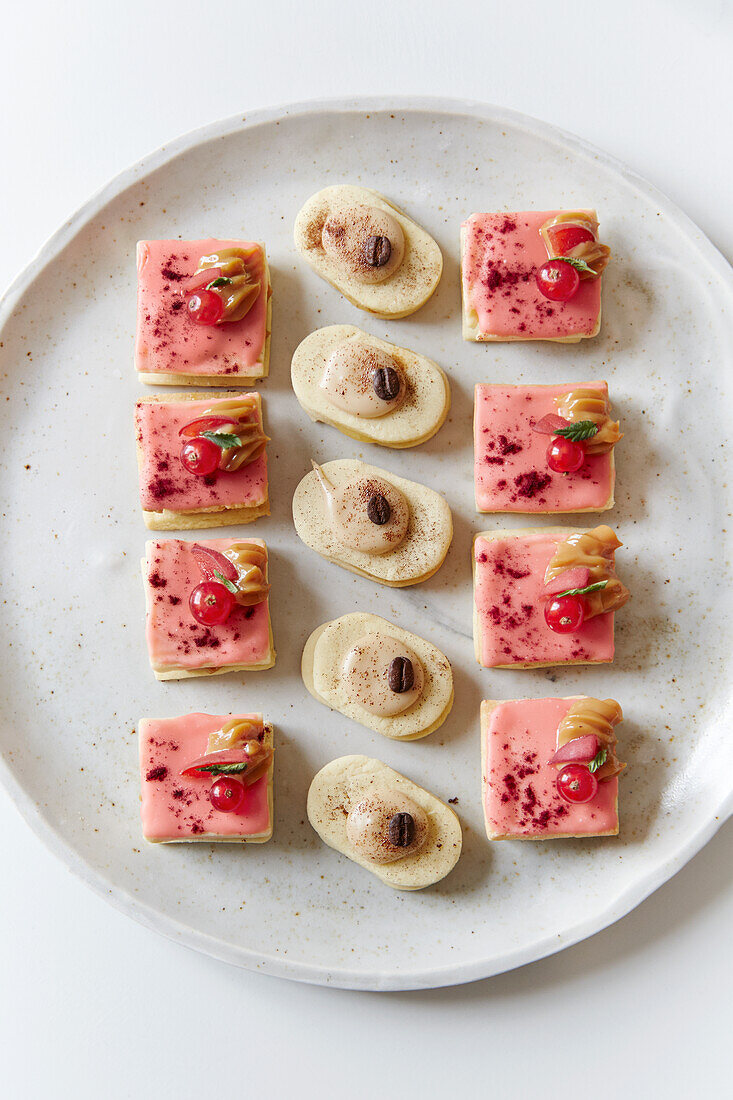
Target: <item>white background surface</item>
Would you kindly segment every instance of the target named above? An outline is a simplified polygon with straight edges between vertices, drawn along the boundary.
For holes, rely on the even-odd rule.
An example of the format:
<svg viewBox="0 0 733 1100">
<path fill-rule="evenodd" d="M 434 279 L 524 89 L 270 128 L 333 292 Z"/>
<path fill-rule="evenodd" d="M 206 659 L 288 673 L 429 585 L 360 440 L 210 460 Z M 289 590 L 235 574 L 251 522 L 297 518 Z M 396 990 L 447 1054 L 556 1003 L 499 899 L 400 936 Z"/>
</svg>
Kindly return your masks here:
<svg viewBox="0 0 733 1100">
<path fill-rule="evenodd" d="M 226 967 L 174 945 L 133 924 L 90 893 L 50 858 L 0 792 L 0 824 L 5 840 L 3 885 L 0 894 L 0 1095 L 11 1097 L 129 1097 L 255 1094 L 258 1085 L 278 1098 L 293 1092 L 306 1099 L 337 1091 L 360 1100 L 378 1089 L 399 1098 L 492 1094 L 523 1099 L 544 1089 L 557 1095 L 588 1087 L 598 1096 L 727 1096 L 730 1024 L 733 828 L 729 824 L 687 868 L 630 916 L 587 942 L 534 966 L 474 986 L 420 994 L 369 995 L 299 986 Z M 3 60 L 0 69 L 0 284 L 7 285 L 51 231 L 111 176 L 156 146 L 211 119 L 279 102 L 315 97 L 380 93 L 461 95 L 522 110 L 573 131 L 622 159 L 676 200 L 730 259 L 733 255 L 733 218 L 730 211 L 733 8 L 724 0 L 511 4 L 426 1 L 203 4 L 181 0 L 176 4 L 2 3 Z"/>
</svg>

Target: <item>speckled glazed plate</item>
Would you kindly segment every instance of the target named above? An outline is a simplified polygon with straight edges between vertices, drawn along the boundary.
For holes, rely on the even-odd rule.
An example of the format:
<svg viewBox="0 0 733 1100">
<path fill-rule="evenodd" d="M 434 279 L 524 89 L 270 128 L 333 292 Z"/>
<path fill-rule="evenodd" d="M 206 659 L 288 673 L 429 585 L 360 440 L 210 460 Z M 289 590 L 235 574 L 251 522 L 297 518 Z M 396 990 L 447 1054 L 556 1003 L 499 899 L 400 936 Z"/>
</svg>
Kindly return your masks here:
<svg viewBox="0 0 733 1100">
<path fill-rule="evenodd" d="M 426 100 L 302 104 L 217 123 L 152 155 L 114 181 L 57 233 L 3 301 L 0 347 L 7 399 L 2 405 L 3 589 L 6 653 L 2 668 L 2 776 L 24 816 L 62 860 L 122 911 L 176 940 L 237 965 L 311 982 L 370 989 L 425 987 L 468 981 L 529 962 L 588 936 L 622 916 L 682 866 L 731 812 L 731 588 L 726 572 L 731 496 L 726 447 L 732 417 L 733 281 L 726 262 L 688 219 L 658 192 L 606 156 L 540 122 L 477 104 Z M 131 408 L 142 392 L 132 367 L 137 239 L 179 236 L 264 238 L 272 262 L 274 301 L 271 375 L 261 386 L 270 436 L 272 516 L 247 529 L 271 546 L 276 667 L 267 672 L 164 684 L 153 680 L 145 653 L 139 560 L 146 535 L 138 505 Z M 505 522 L 475 515 L 472 486 L 472 390 L 477 381 L 549 383 L 606 376 L 626 434 L 618 450 L 617 506 L 608 516 L 626 545 L 618 560 L 634 599 L 618 617 L 617 659 L 611 667 L 510 672 L 478 669 L 472 649 L 470 545 L 474 532 Z M 629 767 L 621 783 L 621 836 L 612 840 L 489 844 L 484 835 L 480 799 L 479 705 L 482 698 L 582 693 L 619 698 L 626 715 L 620 742 Z M 458 267 L 458 225 L 473 210 L 596 206 L 615 259 L 605 276 L 602 335 L 575 347 L 537 343 L 476 346 L 461 340 Z M 136 725 L 140 716 L 261 709 L 277 728 L 274 839 L 263 846 L 148 846 L 139 833 Z M 311 462 L 355 455 L 443 491 L 453 510 L 456 536 L 444 566 L 427 584 L 403 590 L 387 590 L 325 562 L 298 542 L 290 517 L 291 493 Z M 455 798 L 464 828 L 464 855 L 454 872 L 436 887 L 416 894 L 395 893 L 321 843 L 305 821 L 306 788 L 318 767 L 344 753 L 374 754 L 444 798 Z M 298 341 L 319 325 L 347 322 L 430 356 L 448 372 L 454 398 L 450 418 L 435 438 L 415 451 L 388 452 L 310 423 L 291 393 L 288 364 Z M 314 626 L 352 610 L 373 611 L 438 643 L 455 666 L 456 704 L 445 726 L 423 742 L 395 744 L 329 711 L 307 695 L 298 673 L 302 645 Z M 434 299 L 409 319 L 387 323 L 360 314 L 300 261 L 292 246 L 292 220 L 306 196 L 340 180 L 374 187 L 403 207 L 437 238 L 445 257 L 445 273 Z"/>
</svg>

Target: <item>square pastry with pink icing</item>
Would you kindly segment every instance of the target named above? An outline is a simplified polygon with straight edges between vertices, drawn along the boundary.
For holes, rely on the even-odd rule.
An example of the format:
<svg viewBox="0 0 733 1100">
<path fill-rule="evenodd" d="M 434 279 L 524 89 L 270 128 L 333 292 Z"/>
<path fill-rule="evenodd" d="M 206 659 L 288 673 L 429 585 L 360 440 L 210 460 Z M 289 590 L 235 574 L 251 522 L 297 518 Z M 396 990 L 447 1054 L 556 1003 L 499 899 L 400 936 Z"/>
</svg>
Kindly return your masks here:
<svg viewBox="0 0 733 1100">
<path fill-rule="evenodd" d="M 478 384 L 475 389 L 474 432 L 474 466 L 476 509 L 480 512 L 535 513 L 600 512 L 614 505 L 615 466 L 614 448 L 621 436 L 618 423 L 612 419 L 606 381 L 594 381 L 585 383 L 535 386 L 494 384 Z"/>
<path fill-rule="evenodd" d="M 143 398 L 136 405 L 135 418 L 141 502 L 146 525 L 157 530 L 188 529 L 246 523 L 269 513 L 266 445 L 268 437 L 264 434 L 260 394 L 230 392 L 213 398 L 202 394 L 177 394 L 169 398 L 157 396 Z"/>
<path fill-rule="evenodd" d="M 194 713 L 179 717 L 163 719 L 142 719 L 139 724 L 139 751 L 141 778 L 141 814 L 143 835 L 150 843 L 197 842 L 265 842 L 271 838 L 273 827 L 273 727 L 263 721 L 262 714 L 222 715 Z"/>
<path fill-rule="evenodd" d="M 481 704 L 482 790 L 486 831 L 490 840 L 520 839 L 541 840 L 557 838 L 614 836 L 618 834 L 618 776 L 626 766 L 618 760 L 615 727 L 624 717 L 617 701 L 578 696 L 565 698 L 519 699 L 504 701 L 487 700 Z"/>
<path fill-rule="evenodd" d="M 622 545 L 609 526 L 601 525 L 593 529 L 530 528 L 484 532 L 475 537 L 473 547 L 474 599 L 474 641 L 477 663 L 488 668 L 534 668 L 554 665 L 610 663 L 614 656 L 614 613 L 628 601 L 630 593 L 615 574 L 615 550 Z"/>
<path fill-rule="evenodd" d="M 268 553 L 263 540 L 221 539 L 193 542 L 171 539 L 149 541 L 142 567 L 146 598 L 146 636 L 151 665 L 157 679 L 164 680 L 270 668 L 275 660 L 269 610 Z"/>
<path fill-rule="evenodd" d="M 600 242 L 595 210 L 561 211 L 554 210 L 507 213 L 474 213 L 461 226 L 463 338 L 472 341 L 510 341 L 543 340 L 574 342 L 598 335 L 601 317 L 601 275 L 610 257 L 610 249 Z"/>
<path fill-rule="evenodd" d="M 147 240 L 137 243 L 138 297 L 135 366 L 144 383 L 168 385 L 225 385 L 264 377 L 268 374 L 271 313 L 271 287 L 265 249 L 261 243 L 230 240 L 205 239 L 201 240 Z"/>
</svg>

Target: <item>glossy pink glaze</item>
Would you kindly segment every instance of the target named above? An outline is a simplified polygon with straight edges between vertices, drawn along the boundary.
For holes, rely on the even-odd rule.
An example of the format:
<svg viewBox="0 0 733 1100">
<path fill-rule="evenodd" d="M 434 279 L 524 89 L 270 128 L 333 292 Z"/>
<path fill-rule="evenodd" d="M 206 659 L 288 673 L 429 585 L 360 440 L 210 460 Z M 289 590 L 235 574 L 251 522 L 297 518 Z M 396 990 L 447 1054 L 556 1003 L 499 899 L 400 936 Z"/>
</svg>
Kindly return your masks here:
<svg viewBox="0 0 733 1100">
<path fill-rule="evenodd" d="M 259 505 L 267 499 L 267 460 L 265 452 L 252 463 L 232 472 L 218 471 L 207 477 L 199 477 L 187 471 L 179 458 L 183 441 L 178 434 L 181 428 L 217 405 L 216 398 L 199 401 L 177 402 L 138 402 L 135 413 L 137 439 L 142 452 L 139 480 L 142 509 L 149 511 L 171 510 L 183 512 L 218 506 Z"/>
<path fill-rule="evenodd" d="M 190 548 L 193 543 L 174 539 L 162 539 L 150 542 L 146 565 L 146 588 L 149 604 L 146 619 L 146 634 L 151 661 L 159 672 L 174 668 L 191 669 L 263 662 L 270 653 L 269 628 L 269 600 L 249 608 L 236 605 L 230 617 L 223 625 L 208 627 L 201 625 L 192 617 L 188 603 L 191 590 L 204 580 Z M 200 544 L 223 552 L 236 541 L 250 541 L 265 546 L 261 539 L 217 539 L 213 540 L 198 540 Z"/>
<path fill-rule="evenodd" d="M 474 542 L 475 570 L 474 594 L 481 665 L 485 667 L 523 663 L 548 662 L 554 663 L 612 661 L 614 652 L 614 614 L 609 613 L 589 619 L 575 634 L 560 634 L 551 630 L 544 620 L 544 573 L 559 540 L 541 533 L 488 540 L 480 536 Z"/>
<path fill-rule="evenodd" d="M 577 473 L 565 475 L 554 472 L 548 467 L 546 455 L 552 436 L 535 432 L 531 427 L 549 413 L 558 413 L 554 398 L 578 388 L 592 388 L 607 394 L 607 382 L 594 381 L 550 386 L 512 386 L 480 383 L 475 389 L 474 436 L 474 469 L 477 510 L 484 512 L 514 512 L 518 513 L 563 512 L 604 508 L 612 492 L 614 482 L 612 454 L 590 455 Z"/>
<path fill-rule="evenodd" d="M 212 777 L 181 777 L 181 770 L 205 752 L 209 734 L 219 729 L 232 716 L 195 713 L 176 718 L 164 719 L 144 719 L 140 722 L 139 737 L 141 780 L 141 813 L 143 833 L 148 840 L 169 840 L 204 839 L 210 835 L 221 835 L 236 838 L 268 832 L 271 824 L 267 790 L 268 776 L 264 775 L 249 787 L 241 810 L 233 813 L 215 811 L 207 795 L 212 782 Z M 156 773 L 165 768 L 165 774 L 158 778 Z M 249 714 L 235 717 L 254 717 Z"/>
<path fill-rule="evenodd" d="M 582 280 L 578 291 L 569 302 L 551 302 L 542 295 L 536 284 L 535 272 L 548 259 L 546 247 L 538 231 L 545 222 L 563 211 L 508 213 L 476 213 L 463 223 L 465 241 L 462 259 L 463 299 L 476 312 L 481 332 L 488 335 L 526 339 L 547 339 L 590 335 L 596 327 L 601 305 L 601 278 Z"/>
<path fill-rule="evenodd" d="M 137 370 L 148 373 L 170 373 L 218 375 L 233 379 L 240 375 L 258 378 L 261 374 L 259 367 L 265 345 L 267 318 L 267 290 L 263 256 L 259 249 L 260 294 L 251 309 L 241 321 L 211 326 L 199 326 L 188 318 L 184 290 L 187 281 L 194 273 L 202 256 L 224 248 L 253 247 L 250 242 L 207 239 L 195 241 L 166 240 L 139 242 L 137 252 L 138 284 L 138 300 L 135 360 Z"/>
<path fill-rule="evenodd" d="M 556 782 L 559 769 L 548 762 L 557 748 L 557 726 L 573 704 L 573 700 L 545 698 L 537 700 L 517 700 L 501 703 L 492 711 L 485 745 L 484 805 L 487 827 L 493 835 L 521 837 L 591 835 L 615 832 L 618 827 L 617 801 L 618 777 L 599 783 L 597 794 L 589 803 L 569 804 L 557 793 Z"/>
</svg>

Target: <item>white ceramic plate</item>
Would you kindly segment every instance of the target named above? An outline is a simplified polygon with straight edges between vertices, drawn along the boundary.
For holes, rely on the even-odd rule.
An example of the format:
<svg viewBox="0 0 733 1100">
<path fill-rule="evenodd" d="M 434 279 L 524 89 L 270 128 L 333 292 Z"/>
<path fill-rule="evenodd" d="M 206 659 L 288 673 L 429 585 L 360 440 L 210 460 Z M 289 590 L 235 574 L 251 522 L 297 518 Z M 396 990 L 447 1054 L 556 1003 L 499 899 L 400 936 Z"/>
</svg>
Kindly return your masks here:
<svg viewBox="0 0 733 1100">
<path fill-rule="evenodd" d="M 237 965 L 313 982 L 373 990 L 461 983 L 526 963 L 584 938 L 622 916 L 683 865 L 731 812 L 730 653 L 731 588 L 726 568 L 730 495 L 725 448 L 731 422 L 733 283 L 725 261 L 687 218 L 650 186 L 583 142 L 516 114 L 474 104 L 404 100 L 300 105 L 221 122 L 163 149 L 118 178 L 60 230 L 11 289 L 2 306 L 1 347 L 8 400 L 3 403 L 3 608 L 8 649 L 2 669 L 2 776 L 24 816 L 61 859 L 123 911 L 172 938 Z M 271 545 L 276 667 L 263 674 L 156 684 L 147 664 L 138 562 L 146 534 L 138 508 L 132 405 L 142 392 L 132 366 L 138 237 L 262 237 L 273 267 L 274 307 L 271 376 L 262 386 L 270 435 L 272 515 L 249 529 Z M 635 599 L 618 617 L 618 656 L 612 668 L 520 672 L 479 670 L 471 639 L 470 543 L 475 531 L 502 523 L 473 513 L 471 393 L 477 380 L 547 382 L 581 379 L 606 376 L 627 437 L 618 449 L 618 505 L 608 517 L 626 544 L 618 562 Z M 621 782 L 622 836 L 610 840 L 488 844 L 481 816 L 478 713 L 481 698 L 580 692 L 619 698 L 627 716 L 620 739 L 629 767 Z M 463 344 L 459 330 L 458 225 L 472 210 L 596 206 L 615 259 L 605 276 L 603 333 L 579 346 Z M 136 725 L 139 716 L 261 708 L 277 727 L 275 837 L 265 847 L 149 846 L 139 836 Z M 310 461 L 357 455 L 445 493 L 454 512 L 456 537 L 443 569 L 422 587 L 388 591 L 326 563 L 299 543 L 290 521 L 290 499 Z M 414 895 L 394 892 L 319 842 L 305 820 L 305 796 L 312 774 L 328 759 L 351 751 L 376 755 L 445 798 L 456 797 L 465 832 L 464 854 L 456 870 L 437 887 Z M 289 388 L 292 349 L 316 326 L 353 323 L 435 358 L 451 376 L 451 418 L 435 438 L 417 450 L 397 453 L 353 442 L 330 428 L 311 425 Z M 316 624 L 355 609 L 373 611 L 422 634 L 447 651 L 455 670 L 456 704 L 446 726 L 422 743 L 394 744 L 328 711 L 306 694 L 298 673 L 302 644 Z M 402 206 L 437 238 L 445 255 L 445 274 L 433 301 L 406 321 L 382 322 L 361 315 L 298 260 L 291 243 L 292 220 L 305 197 L 338 180 L 373 186 Z"/>
</svg>

